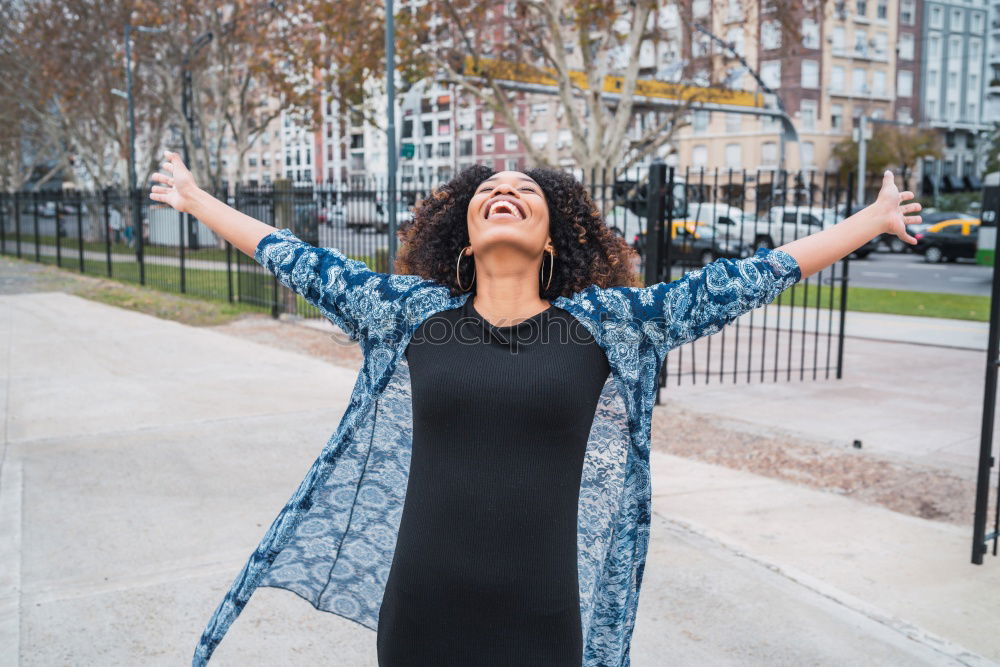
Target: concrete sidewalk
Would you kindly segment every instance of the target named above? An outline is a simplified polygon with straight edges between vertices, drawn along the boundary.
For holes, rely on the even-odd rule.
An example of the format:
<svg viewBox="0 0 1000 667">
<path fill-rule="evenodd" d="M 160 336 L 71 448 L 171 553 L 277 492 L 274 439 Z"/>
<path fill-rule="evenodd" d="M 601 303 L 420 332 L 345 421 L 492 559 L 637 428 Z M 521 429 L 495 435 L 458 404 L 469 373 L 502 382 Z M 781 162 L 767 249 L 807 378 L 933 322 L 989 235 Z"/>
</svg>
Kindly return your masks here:
<svg viewBox="0 0 1000 667">
<path fill-rule="evenodd" d="M 335 428 L 352 388 L 355 373 L 311 358 L 58 293 L 0 296 L 0 362 L 4 448 L 0 478 L 0 627 L 0 665 L 187 665 L 201 630 L 252 549 Z M 634 665 L 985 665 L 1000 660 L 998 635 L 1000 564 L 968 565 L 968 531 L 893 513 L 832 494 L 653 452 L 654 523 L 632 653 Z M 288 591 L 260 588 L 219 648 L 212 665 L 375 665 L 375 633 L 334 615 L 320 612 Z"/>
</svg>

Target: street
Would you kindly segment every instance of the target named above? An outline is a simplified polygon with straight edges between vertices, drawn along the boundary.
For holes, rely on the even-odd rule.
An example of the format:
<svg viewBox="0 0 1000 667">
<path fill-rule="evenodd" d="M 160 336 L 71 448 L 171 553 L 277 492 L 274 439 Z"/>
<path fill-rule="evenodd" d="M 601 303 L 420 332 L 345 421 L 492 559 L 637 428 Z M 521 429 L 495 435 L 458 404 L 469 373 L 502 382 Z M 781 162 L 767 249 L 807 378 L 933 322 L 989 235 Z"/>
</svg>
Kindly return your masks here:
<svg viewBox="0 0 1000 667">
<path fill-rule="evenodd" d="M 911 253 L 896 253 L 875 252 L 864 259 L 851 261 L 849 272 L 851 286 L 914 291 L 986 296 L 990 296 L 992 268 L 975 264 L 972 259 L 960 259 L 953 263 L 930 264 L 925 262 L 922 255 Z"/>
</svg>

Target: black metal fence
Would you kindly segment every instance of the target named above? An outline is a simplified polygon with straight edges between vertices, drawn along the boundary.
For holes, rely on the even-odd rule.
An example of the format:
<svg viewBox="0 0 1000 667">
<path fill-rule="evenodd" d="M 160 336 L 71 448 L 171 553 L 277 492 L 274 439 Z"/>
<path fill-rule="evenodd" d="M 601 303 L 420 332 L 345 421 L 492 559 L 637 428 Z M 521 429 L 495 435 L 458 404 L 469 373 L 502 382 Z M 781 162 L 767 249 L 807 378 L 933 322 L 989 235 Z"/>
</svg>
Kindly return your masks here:
<svg viewBox="0 0 1000 667">
<path fill-rule="evenodd" d="M 318 311 L 284 288 L 252 260 L 220 238 L 199 221 L 149 199 L 145 190 L 134 194 L 108 189 L 98 192 L 0 193 L 0 252 L 76 270 L 86 274 L 122 279 L 162 290 L 242 303 L 279 313 L 319 318 Z M 647 283 L 674 279 L 715 259 L 749 256 L 759 246 L 775 247 L 839 221 L 850 211 L 852 184 L 831 174 L 774 172 L 681 170 L 655 165 L 626 171 L 576 172 L 613 228 L 640 252 L 638 270 Z M 786 290 L 775 303 L 747 314 L 722 331 L 673 351 L 664 365 L 660 386 L 690 382 L 785 381 L 841 377 L 843 365 L 843 333 L 848 265 L 847 259 Z M 384 181 L 372 179 L 364 183 L 296 185 L 285 182 L 262 186 L 240 186 L 214 195 L 241 211 L 274 226 L 291 228 L 302 239 L 319 246 L 334 247 L 380 271 L 388 271 L 388 197 Z M 412 214 L 412 205 L 431 191 L 430 184 L 410 184 L 399 189 L 397 220 L 402 225 Z"/>
</svg>

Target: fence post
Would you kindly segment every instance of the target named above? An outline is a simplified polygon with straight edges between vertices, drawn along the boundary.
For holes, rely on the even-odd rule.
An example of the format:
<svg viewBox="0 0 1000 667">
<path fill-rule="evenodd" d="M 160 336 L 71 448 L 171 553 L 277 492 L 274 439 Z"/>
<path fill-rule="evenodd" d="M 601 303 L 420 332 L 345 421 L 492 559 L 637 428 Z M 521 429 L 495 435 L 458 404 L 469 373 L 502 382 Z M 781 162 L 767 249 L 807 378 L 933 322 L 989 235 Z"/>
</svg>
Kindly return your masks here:
<svg viewBox="0 0 1000 667">
<path fill-rule="evenodd" d="M 844 338 L 845 332 L 845 319 L 847 307 L 847 295 L 849 275 L 849 258 L 845 256 L 842 260 L 841 290 L 840 297 L 840 317 L 838 341 L 838 352 L 836 378 L 842 380 Z M 845 208 L 845 218 L 850 216 L 853 205 L 852 193 L 854 184 L 854 172 L 848 174 L 848 179 Z"/>
<path fill-rule="evenodd" d="M 22 206 L 21 204 L 22 198 L 18 192 L 15 192 L 14 197 L 15 246 L 16 250 L 16 256 L 20 259 L 22 256 L 21 211 Z"/>
<path fill-rule="evenodd" d="M 63 190 L 55 196 L 55 204 L 54 208 L 55 218 L 56 258 L 56 263 L 57 267 L 61 268 L 61 239 L 63 235 L 63 228 L 61 215 L 64 202 Z"/>
<path fill-rule="evenodd" d="M 663 254 L 669 255 L 669 251 L 664 253 L 663 231 L 664 215 L 664 200 L 668 189 L 666 185 L 667 177 L 667 169 L 663 160 L 655 159 L 649 167 L 647 188 L 647 213 L 646 246 L 645 283 L 647 287 L 663 280 L 661 273 L 661 258 Z M 660 369 L 660 379 L 657 383 L 655 404 L 660 405 L 660 389 L 663 383 L 663 369 L 666 364 L 665 359 Z M 668 282 L 670 277 L 668 265 L 666 279 Z"/>
<path fill-rule="evenodd" d="M 662 236 L 664 217 L 664 202 L 666 175 L 666 164 L 658 160 L 652 163 L 649 168 L 647 189 L 647 216 L 645 282 L 648 286 L 660 281 L 661 257 L 663 253 Z"/>
<path fill-rule="evenodd" d="M 0 253 L 6 254 L 6 229 L 7 217 L 5 213 L 6 209 L 6 203 L 12 200 L 11 196 L 5 192 L 0 192 Z"/>
<path fill-rule="evenodd" d="M 83 233 L 83 220 L 82 216 L 83 202 L 83 190 L 76 190 L 77 196 L 77 220 L 78 244 L 80 271 L 81 273 L 85 273 L 85 259 Z"/>
<path fill-rule="evenodd" d="M 36 262 L 41 262 L 40 247 L 41 241 L 40 241 L 39 218 L 39 198 L 37 188 L 32 194 L 34 206 L 34 235 L 35 257 Z"/>
<path fill-rule="evenodd" d="M 106 265 L 108 278 L 112 277 L 113 271 L 112 265 L 111 244 L 112 230 L 110 226 L 110 187 L 105 187 L 102 190 L 101 200 L 102 198 L 103 219 L 104 223 L 103 227 L 103 231 L 106 241 Z"/>
<path fill-rule="evenodd" d="M 273 209 L 272 218 L 276 228 L 289 228 L 296 234 L 294 215 L 294 190 L 292 182 L 288 179 L 279 179 L 274 182 L 272 203 Z M 286 294 L 286 301 L 283 309 L 279 303 L 279 292 L 277 278 L 273 284 L 273 299 L 272 316 L 277 318 L 282 310 L 286 312 L 297 313 L 296 294 L 289 290 Z"/>
<path fill-rule="evenodd" d="M 141 207 L 141 201 L 138 188 L 129 193 L 131 205 L 131 219 L 133 223 L 134 236 L 136 240 L 136 252 L 139 271 L 140 285 L 145 286 L 144 245 L 144 224 Z"/>
</svg>

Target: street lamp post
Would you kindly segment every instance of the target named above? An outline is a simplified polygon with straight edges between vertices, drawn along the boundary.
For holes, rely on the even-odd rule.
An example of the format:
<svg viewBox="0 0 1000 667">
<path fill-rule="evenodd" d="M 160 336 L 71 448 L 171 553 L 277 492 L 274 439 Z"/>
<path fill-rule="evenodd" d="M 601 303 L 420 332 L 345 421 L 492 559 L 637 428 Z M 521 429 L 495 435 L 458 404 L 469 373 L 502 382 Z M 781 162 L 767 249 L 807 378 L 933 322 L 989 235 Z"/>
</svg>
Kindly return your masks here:
<svg viewBox="0 0 1000 667">
<path fill-rule="evenodd" d="M 190 62 L 197 54 L 199 50 L 209 43 L 213 38 L 213 33 L 209 31 L 196 38 L 189 47 L 182 61 L 182 110 L 188 129 L 188 133 L 191 137 L 193 144 L 195 141 L 195 124 L 193 112 L 193 86 Z M 198 250 L 199 244 L 196 229 L 195 218 L 188 213 L 186 217 L 189 249 Z M 187 135 L 183 135 L 182 145 L 185 165 L 191 166 Z"/>
<path fill-rule="evenodd" d="M 131 57 L 131 32 L 133 28 L 128 21 L 124 28 L 124 38 L 126 62 L 126 93 L 128 104 L 129 145 L 128 171 L 129 185 L 129 195 L 131 200 L 132 222 L 136 240 L 136 250 L 139 269 L 140 284 L 145 285 L 143 254 L 143 231 L 140 210 L 141 200 L 138 195 L 135 159 L 135 117 L 133 91 L 133 83 Z M 166 29 L 140 26 L 134 26 L 135 31 L 149 33 L 164 33 Z"/>
<path fill-rule="evenodd" d="M 385 43 L 386 59 L 387 119 L 387 197 L 388 246 L 388 272 L 392 272 L 396 253 L 396 234 L 397 214 L 396 191 L 396 172 L 397 166 L 395 114 L 395 95 L 394 10 L 393 0 L 385 0 L 386 22 Z"/>
</svg>

